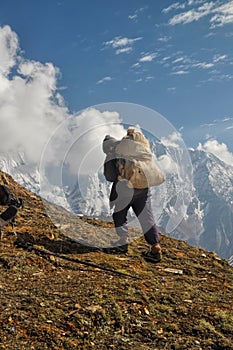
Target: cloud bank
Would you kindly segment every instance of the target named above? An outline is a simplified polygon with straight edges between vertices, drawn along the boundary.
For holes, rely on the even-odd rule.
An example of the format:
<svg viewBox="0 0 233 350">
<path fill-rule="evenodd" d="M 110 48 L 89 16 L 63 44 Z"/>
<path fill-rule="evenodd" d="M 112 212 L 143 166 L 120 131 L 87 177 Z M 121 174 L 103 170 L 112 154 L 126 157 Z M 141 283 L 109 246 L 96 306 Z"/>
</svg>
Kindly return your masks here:
<svg viewBox="0 0 233 350">
<path fill-rule="evenodd" d="M 203 0 L 189 0 L 181 4 L 177 2 L 162 10 L 163 13 L 166 14 L 170 13 L 170 12 L 182 9 L 182 10 L 189 6 L 193 6 L 193 8 L 177 14 L 169 19 L 168 24 L 172 26 L 180 24 L 187 24 L 192 22 L 197 21 L 204 17 L 209 16 L 209 22 L 211 28 L 221 27 L 225 25 L 233 22 L 233 1 L 231 0 L 226 2 L 216 1 L 212 1 L 206 2 Z M 195 8 L 198 4 L 199 6 Z"/>
<path fill-rule="evenodd" d="M 45 164 L 58 166 L 65 158 L 71 171 L 75 172 L 88 153 L 90 149 L 95 150 L 88 159 L 88 165 L 84 163 L 83 169 L 90 171 L 91 163 L 94 164 L 96 159 L 102 159 L 102 140 L 106 134 L 111 134 L 116 137 L 123 136 L 124 130 L 120 123 L 120 116 L 113 112 L 101 112 L 96 109 L 91 108 L 81 113 L 71 114 L 66 106 L 57 86 L 60 70 L 51 63 L 43 63 L 25 59 L 21 53 L 18 36 L 9 26 L 0 28 L 0 50 L 1 54 L 0 67 L 0 119 L 1 123 L 0 132 L 0 152 L 5 153 L 20 151 L 24 153 L 26 164 L 38 167 L 43 156 Z M 105 77 L 97 83 L 100 84 L 110 81 L 112 77 Z M 46 148 L 46 144 L 51 146 Z"/>
<path fill-rule="evenodd" d="M 208 140 L 207 142 L 202 145 L 200 142 L 197 148 L 199 150 L 205 151 L 213 154 L 221 160 L 227 164 L 231 165 L 232 167 L 233 163 L 233 153 L 231 153 L 228 149 L 227 145 L 223 143 L 220 143 L 216 140 Z"/>
<path fill-rule="evenodd" d="M 56 83 L 59 70 L 50 63 L 43 64 L 39 62 L 27 60 L 19 54 L 20 50 L 19 43 L 16 33 L 13 32 L 9 26 L 0 27 L 0 48 L 1 52 L 0 71 L 0 116 L 1 120 L 0 137 L 1 141 L 0 146 L 0 151 L 5 152 L 23 149 L 27 158 L 31 163 L 38 163 L 42 150 L 53 129 L 68 116 L 68 110 L 64 105 L 62 97 L 57 90 Z"/>
</svg>

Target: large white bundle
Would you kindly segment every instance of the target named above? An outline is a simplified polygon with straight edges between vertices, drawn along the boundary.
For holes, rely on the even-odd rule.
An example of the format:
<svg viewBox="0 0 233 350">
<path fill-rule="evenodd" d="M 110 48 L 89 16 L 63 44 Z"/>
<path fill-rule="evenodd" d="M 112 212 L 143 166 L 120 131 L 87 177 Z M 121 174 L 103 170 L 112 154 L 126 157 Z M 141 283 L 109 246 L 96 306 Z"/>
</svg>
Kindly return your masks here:
<svg viewBox="0 0 233 350">
<path fill-rule="evenodd" d="M 150 149 L 149 143 L 146 138 L 142 134 L 137 132 L 131 131 L 130 133 L 128 132 L 127 136 L 123 138 L 116 148 L 116 157 L 119 158 L 118 164 L 120 173 L 119 180 L 125 179 L 128 180 L 128 186 L 134 188 L 140 189 L 155 186 L 162 184 L 165 180 L 164 176 L 161 170 L 158 166 L 153 159 L 152 153 Z"/>
</svg>

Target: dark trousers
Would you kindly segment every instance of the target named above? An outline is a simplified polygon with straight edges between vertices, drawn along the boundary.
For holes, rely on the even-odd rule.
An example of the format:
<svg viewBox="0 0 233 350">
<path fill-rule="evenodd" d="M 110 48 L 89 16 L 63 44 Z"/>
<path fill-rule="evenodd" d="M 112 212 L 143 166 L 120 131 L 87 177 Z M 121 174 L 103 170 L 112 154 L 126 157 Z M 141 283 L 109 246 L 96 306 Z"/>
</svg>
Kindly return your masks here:
<svg viewBox="0 0 233 350">
<path fill-rule="evenodd" d="M 115 203 L 115 207 L 113 215 L 113 219 L 116 231 L 120 238 L 124 238 L 128 237 L 127 216 L 128 211 L 131 206 L 133 210 L 139 221 L 143 231 L 144 236 L 148 244 L 152 245 L 160 242 L 160 238 L 158 230 L 156 226 L 151 206 L 151 195 L 149 191 L 144 190 L 141 195 L 133 196 L 131 199 L 130 198 L 128 204 L 125 197 L 122 201 L 118 199 Z"/>
</svg>

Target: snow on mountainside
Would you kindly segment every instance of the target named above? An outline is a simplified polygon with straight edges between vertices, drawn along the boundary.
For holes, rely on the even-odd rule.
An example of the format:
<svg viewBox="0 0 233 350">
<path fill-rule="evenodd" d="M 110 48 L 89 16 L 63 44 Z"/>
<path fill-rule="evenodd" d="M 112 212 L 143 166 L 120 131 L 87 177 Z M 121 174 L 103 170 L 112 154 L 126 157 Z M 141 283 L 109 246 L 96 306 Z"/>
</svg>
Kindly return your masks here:
<svg viewBox="0 0 233 350">
<path fill-rule="evenodd" d="M 233 167 L 228 165 L 212 154 L 198 150 L 190 150 L 190 155 L 193 167 L 193 184 L 192 197 L 183 219 L 179 224 L 169 235 L 179 239 L 185 240 L 189 243 L 195 245 L 200 246 L 210 251 L 214 251 L 224 258 L 230 258 L 233 254 Z M 50 201 L 63 206 L 68 209 L 71 207 L 73 212 L 79 214 L 106 219 L 110 219 L 111 217 L 108 200 L 111 184 L 105 180 L 101 172 L 93 176 L 87 176 L 82 178 L 70 189 L 70 193 L 65 201 L 63 190 L 54 186 L 48 187 L 46 197 Z M 22 155 L 18 154 L 0 154 L 0 168 L 12 176 L 21 185 L 35 193 L 40 194 L 39 183 L 39 171 L 26 165 Z M 154 189 L 153 204 L 155 212 L 160 214 L 156 217 L 158 225 L 164 233 L 168 233 L 166 229 L 169 218 L 174 210 L 174 203 L 176 199 L 177 183 L 177 179 L 174 174 L 170 173 L 166 175 L 166 192 L 162 191 L 162 186 Z M 156 151 L 159 157 L 166 153 L 166 147 L 157 144 Z M 185 188 L 185 184 L 181 185 Z"/>
<path fill-rule="evenodd" d="M 20 152 L 16 153 L 17 152 L 8 153 L 0 152 L 0 169 L 4 172 L 10 175 L 21 185 L 32 192 L 40 195 L 40 177 L 39 170 L 34 166 L 26 164 L 24 157 L 24 154 Z M 49 190 L 46 196 L 46 199 L 69 210 L 70 208 L 64 198 L 63 194 L 63 190 L 55 186 L 50 185 Z"/>
<path fill-rule="evenodd" d="M 79 182 L 76 182 L 75 186 L 67 197 L 68 202 L 74 213 L 79 214 L 83 214 L 87 216 L 94 217 L 102 218 L 106 220 L 110 217 L 109 202 L 108 198 L 110 191 L 110 183 L 106 183 L 103 174 L 99 173 L 92 176 L 84 176 L 79 178 Z"/>
<path fill-rule="evenodd" d="M 1 152 L 3 153 L 0 153 L 0 169 L 5 172 L 11 175 L 18 183 L 34 193 L 38 194 L 40 189 L 39 186 L 39 173 L 36 167 L 28 166 L 25 162 L 23 153 L 19 152 L 5 153 Z"/>
<path fill-rule="evenodd" d="M 233 167 L 225 163 L 213 155 L 213 154 L 201 151 L 191 151 L 190 153 L 194 170 L 194 186 L 196 190 L 198 198 L 201 203 L 201 208 L 203 212 L 203 223 L 204 229 L 200 237 L 199 242 L 200 245 L 211 251 L 216 251 L 221 256 L 228 259 L 233 253 Z"/>
<path fill-rule="evenodd" d="M 233 254 L 228 260 L 229 263 L 232 267 L 233 265 Z"/>
<path fill-rule="evenodd" d="M 202 151 L 190 150 L 190 154 L 193 167 L 193 181 L 194 188 L 193 197 L 188 209 L 187 214 L 173 233 L 173 236 L 184 239 L 190 244 L 197 245 L 210 251 L 214 251 L 224 258 L 229 258 L 233 253 L 233 167 L 225 163 L 212 154 Z"/>
</svg>

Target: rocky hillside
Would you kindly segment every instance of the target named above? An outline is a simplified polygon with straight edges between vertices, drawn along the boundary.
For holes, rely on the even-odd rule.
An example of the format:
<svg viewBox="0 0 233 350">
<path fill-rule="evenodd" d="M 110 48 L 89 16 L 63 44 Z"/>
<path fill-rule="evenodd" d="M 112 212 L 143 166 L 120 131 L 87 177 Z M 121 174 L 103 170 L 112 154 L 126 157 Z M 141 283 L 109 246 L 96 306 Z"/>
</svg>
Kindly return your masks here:
<svg viewBox="0 0 233 350">
<path fill-rule="evenodd" d="M 181 150 L 177 152 L 177 148 L 164 146 L 161 142 L 152 143 L 152 149 L 160 160 L 170 159 L 172 167 L 166 166 L 164 170 L 166 175 L 166 184 L 152 189 L 153 197 L 152 204 L 157 223 L 162 231 L 174 238 L 183 240 L 192 245 L 203 248 L 209 251 L 214 251 L 223 258 L 228 259 L 233 255 L 232 233 L 233 229 L 233 166 L 224 162 L 211 153 L 195 149 L 189 149 L 193 172 L 193 177 L 190 179 L 189 166 L 183 172 L 178 161 Z M 56 183 L 54 176 L 57 171 L 56 167 L 47 171 L 48 178 L 41 177 L 39 170 L 34 166 L 27 164 L 23 153 L 14 152 L 8 153 L 0 152 L 0 169 L 9 174 L 21 185 L 34 193 L 39 194 L 48 200 L 76 213 L 91 217 L 97 217 L 104 220 L 109 220 L 111 213 L 109 206 L 109 196 L 111 184 L 105 180 L 102 170 L 96 174 L 79 175 L 78 179 L 69 173 L 68 169 L 64 169 L 64 184 Z M 179 177 L 176 169 L 180 169 Z"/>
<path fill-rule="evenodd" d="M 4 229 L 4 234 L 0 246 L 0 349 L 39 349 L 70 350 L 74 349 L 87 350 L 95 349 L 99 350 L 116 349 L 122 350 L 181 349 L 201 349 L 222 350 L 233 349 L 233 268 L 223 259 L 212 253 L 190 246 L 184 242 L 162 235 L 163 259 L 161 263 L 156 265 L 144 261 L 141 254 L 147 247 L 143 238 L 135 240 L 130 245 L 129 251 L 126 255 L 108 254 L 100 250 L 88 248 L 64 236 L 51 221 L 40 198 L 20 186 L 9 176 L 0 171 L 0 182 L 7 184 L 14 193 L 25 200 L 25 205 L 17 214 L 15 230 L 18 236 L 13 235 L 10 226 Z M 107 235 L 111 223 L 75 217 L 59 207 L 50 206 L 50 211 L 57 217 L 67 217 L 67 236 L 72 236 L 72 222 L 84 236 L 90 234 L 94 235 L 101 230 Z"/>
</svg>

